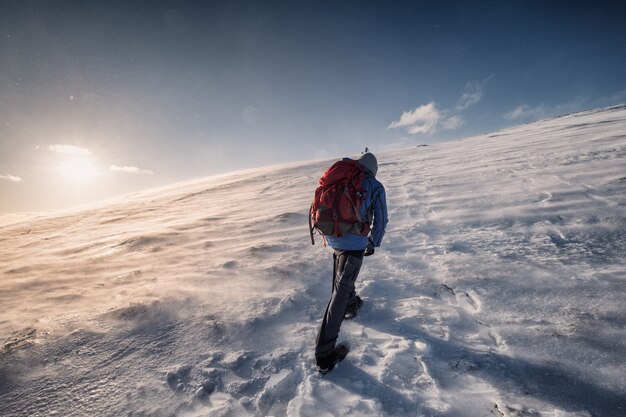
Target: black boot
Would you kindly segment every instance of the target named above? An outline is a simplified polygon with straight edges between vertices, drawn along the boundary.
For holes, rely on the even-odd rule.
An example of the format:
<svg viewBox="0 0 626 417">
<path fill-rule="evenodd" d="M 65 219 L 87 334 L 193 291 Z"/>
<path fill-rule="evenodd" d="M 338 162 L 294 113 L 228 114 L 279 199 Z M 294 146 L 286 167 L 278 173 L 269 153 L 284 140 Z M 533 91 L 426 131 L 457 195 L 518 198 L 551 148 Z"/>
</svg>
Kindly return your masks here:
<svg viewBox="0 0 626 417">
<path fill-rule="evenodd" d="M 358 311 L 362 305 L 363 304 L 362 299 L 358 296 L 356 296 L 356 301 L 352 304 L 348 306 L 346 312 L 344 316 L 344 320 L 348 320 L 352 319 L 356 317 Z"/>
<path fill-rule="evenodd" d="M 317 368 L 320 373 L 325 374 L 331 371 L 337 363 L 344 359 L 347 355 L 349 351 L 348 345 L 343 344 L 338 344 L 335 348 L 331 354 L 323 357 L 316 357 Z"/>
</svg>

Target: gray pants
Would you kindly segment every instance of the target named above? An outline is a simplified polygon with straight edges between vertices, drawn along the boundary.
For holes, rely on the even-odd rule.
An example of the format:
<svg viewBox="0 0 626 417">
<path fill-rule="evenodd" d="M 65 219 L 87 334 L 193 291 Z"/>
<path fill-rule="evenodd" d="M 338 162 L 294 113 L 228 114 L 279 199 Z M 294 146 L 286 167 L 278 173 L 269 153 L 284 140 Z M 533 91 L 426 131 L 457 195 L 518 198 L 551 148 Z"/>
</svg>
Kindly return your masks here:
<svg viewBox="0 0 626 417">
<path fill-rule="evenodd" d="M 317 337 L 315 354 L 317 358 L 328 356 L 333 352 L 343 319 L 349 305 L 357 302 L 356 301 L 355 283 L 363 261 L 364 250 L 354 251 L 349 251 L 335 250 L 333 257 L 334 261 L 333 282 L 332 294 L 327 306 L 325 312 Z"/>
</svg>

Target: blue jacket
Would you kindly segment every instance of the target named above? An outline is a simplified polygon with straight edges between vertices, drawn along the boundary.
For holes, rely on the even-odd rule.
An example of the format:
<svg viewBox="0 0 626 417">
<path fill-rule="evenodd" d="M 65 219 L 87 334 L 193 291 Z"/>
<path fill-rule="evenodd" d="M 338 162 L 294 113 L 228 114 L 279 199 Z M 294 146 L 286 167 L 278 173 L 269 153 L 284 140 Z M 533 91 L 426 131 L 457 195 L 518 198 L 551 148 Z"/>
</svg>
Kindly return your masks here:
<svg viewBox="0 0 626 417">
<path fill-rule="evenodd" d="M 353 233 L 349 233 L 340 237 L 326 236 L 326 240 L 332 248 L 340 250 L 364 250 L 369 246 L 380 247 L 388 220 L 386 198 L 385 190 L 383 186 L 377 179 L 366 173 L 365 179 L 363 185 L 366 196 L 362 203 L 360 213 L 362 219 L 373 219 L 372 225 L 372 230 L 369 237 Z"/>
</svg>

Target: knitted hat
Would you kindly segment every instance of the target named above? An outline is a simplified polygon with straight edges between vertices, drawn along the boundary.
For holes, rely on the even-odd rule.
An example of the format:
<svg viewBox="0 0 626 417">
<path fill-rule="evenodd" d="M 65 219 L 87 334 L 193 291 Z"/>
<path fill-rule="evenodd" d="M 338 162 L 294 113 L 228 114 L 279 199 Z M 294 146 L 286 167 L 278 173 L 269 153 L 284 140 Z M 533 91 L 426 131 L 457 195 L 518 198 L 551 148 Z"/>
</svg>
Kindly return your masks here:
<svg viewBox="0 0 626 417">
<path fill-rule="evenodd" d="M 357 159 L 360 165 L 368 172 L 374 177 L 376 176 L 378 168 L 377 161 L 376 157 L 372 153 L 366 152 Z"/>
</svg>

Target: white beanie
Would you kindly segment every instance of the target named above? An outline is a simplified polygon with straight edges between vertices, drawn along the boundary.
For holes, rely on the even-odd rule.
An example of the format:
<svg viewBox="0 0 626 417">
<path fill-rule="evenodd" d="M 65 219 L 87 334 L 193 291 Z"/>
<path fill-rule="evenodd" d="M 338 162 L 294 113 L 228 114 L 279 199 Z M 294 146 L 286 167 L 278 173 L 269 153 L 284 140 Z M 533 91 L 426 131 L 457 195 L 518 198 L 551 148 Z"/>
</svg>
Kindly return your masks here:
<svg viewBox="0 0 626 417">
<path fill-rule="evenodd" d="M 376 157 L 372 153 L 366 152 L 360 156 L 357 160 L 362 167 L 374 177 L 376 176 L 378 168 L 377 161 Z"/>
</svg>

